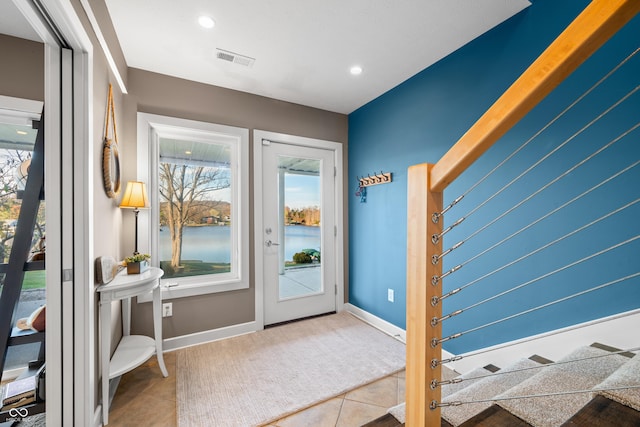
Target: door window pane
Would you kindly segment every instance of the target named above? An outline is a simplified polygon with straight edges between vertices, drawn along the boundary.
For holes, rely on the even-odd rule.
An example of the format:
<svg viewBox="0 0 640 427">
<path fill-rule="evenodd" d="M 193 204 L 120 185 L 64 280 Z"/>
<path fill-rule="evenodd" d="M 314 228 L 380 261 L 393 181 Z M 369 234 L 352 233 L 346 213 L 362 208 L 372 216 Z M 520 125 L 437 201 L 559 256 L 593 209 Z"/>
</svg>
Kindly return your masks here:
<svg viewBox="0 0 640 427">
<path fill-rule="evenodd" d="M 279 252 L 280 274 L 279 279 L 279 299 L 281 300 L 317 294 L 323 291 L 321 276 L 321 161 L 316 159 L 308 159 L 284 156 L 280 156 L 278 161 L 279 177 L 278 181 L 283 191 L 279 192 L 279 208 L 283 216 L 283 243 L 282 248 Z"/>
</svg>

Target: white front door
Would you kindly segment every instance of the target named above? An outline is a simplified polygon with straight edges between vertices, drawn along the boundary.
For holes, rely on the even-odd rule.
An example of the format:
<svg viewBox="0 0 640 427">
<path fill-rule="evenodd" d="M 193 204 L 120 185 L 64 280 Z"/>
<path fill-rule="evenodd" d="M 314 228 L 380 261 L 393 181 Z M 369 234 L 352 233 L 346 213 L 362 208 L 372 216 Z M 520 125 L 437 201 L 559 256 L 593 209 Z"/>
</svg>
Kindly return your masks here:
<svg viewBox="0 0 640 427">
<path fill-rule="evenodd" d="M 262 216 L 262 229 L 255 232 L 262 235 L 263 278 L 264 288 L 264 325 L 336 311 L 335 202 L 335 154 L 333 150 L 269 141 L 265 139 L 256 143 L 262 143 L 262 189 L 263 195 Z"/>
</svg>

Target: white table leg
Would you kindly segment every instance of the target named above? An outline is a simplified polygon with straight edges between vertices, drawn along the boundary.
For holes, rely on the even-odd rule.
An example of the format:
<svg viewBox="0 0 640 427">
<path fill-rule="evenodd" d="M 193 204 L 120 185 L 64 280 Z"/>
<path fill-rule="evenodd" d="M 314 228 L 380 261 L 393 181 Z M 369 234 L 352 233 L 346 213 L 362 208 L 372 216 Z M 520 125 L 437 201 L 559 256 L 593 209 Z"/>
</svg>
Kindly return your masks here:
<svg viewBox="0 0 640 427">
<path fill-rule="evenodd" d="M 122 321 L 123 329 L 123 336 L 130 336 L 131 314 L 131 297 L 127 298 L 124 298 L 121 302 Z"/>
<path fill-rule="evenodd" d="M 109 327 L 111 315 L 111 301 L 100 301 L 100 319 L 101 325 L 107 325 L 107 327 L 101 327 L 101 356 L 102 388 L 102 403 L 103 425 L 108 425 L 109 405 L 110 401 L 109 390 L 110 353 L 110 342 L 111 336 Z"/>
<path fill-rule="evenodd" d="M 159 285 L 153 289 L 153 313 L 154 333 L 154 337 L 156 345 L 156 355 L 160 369 L 164 377 L 168 377 L 168 372 L 164 362 L 162 344 L 163 337 L 162 336 L 162 322 L 161 299 L 161 290 Z"/>
</svg>

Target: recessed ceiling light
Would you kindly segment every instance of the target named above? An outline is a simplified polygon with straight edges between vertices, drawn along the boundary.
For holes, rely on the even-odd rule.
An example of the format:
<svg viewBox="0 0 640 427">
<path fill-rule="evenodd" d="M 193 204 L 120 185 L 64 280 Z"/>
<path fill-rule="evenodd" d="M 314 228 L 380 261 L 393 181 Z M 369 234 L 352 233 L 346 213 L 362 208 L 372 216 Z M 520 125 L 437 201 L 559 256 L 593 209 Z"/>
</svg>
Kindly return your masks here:
<svg viewBox="0 0 640 427">
<path fill-rule="evenodd" d="M 186 151 L 185 152 L 186 155 L 191 155 L 192 153 L 192 152 L 188 150 Z"/>
<path fill-rule="evenodd" d="M 29 134 L 25 131 L 19 130 L 15 131 L 17 132 L 17 134 L 21 135 L 25 135 Z"/>
<path fill-rule="evenodd" d="M 198 18 L 198 23 L 204 28 L 205 28 L 209 29 L 214 27 L 215 26 L 215 22 L 211 17 L 204 15 L 203 15 Z"/>
<path fill-rule="evenodd" d="M 361 74 L 363 70 L 362 67 L 358 66 L 354 66 L 350 68 L 350 73 L 353 75 L 359 75 Z"/>
</svg>

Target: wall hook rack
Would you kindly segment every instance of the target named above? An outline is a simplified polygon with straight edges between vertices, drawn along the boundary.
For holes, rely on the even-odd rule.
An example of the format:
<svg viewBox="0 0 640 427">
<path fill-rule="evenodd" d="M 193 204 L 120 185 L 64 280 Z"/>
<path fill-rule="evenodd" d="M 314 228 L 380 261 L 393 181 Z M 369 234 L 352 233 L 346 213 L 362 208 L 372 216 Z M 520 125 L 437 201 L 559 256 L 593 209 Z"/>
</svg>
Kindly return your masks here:
<svg viewBox="0 0 640 427">
<path fill-rule="evenodd" d="M 376 185 L 380 184 L 384 184 L 392 182 L 392 172 L 385 173 L 381 171 L 380 173 L 374 173 L 373 175 L 369 175 L 361 177 L 357 177 L 360 187 L 364 187 Z"/>
</svg>

